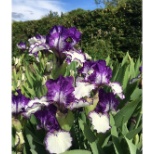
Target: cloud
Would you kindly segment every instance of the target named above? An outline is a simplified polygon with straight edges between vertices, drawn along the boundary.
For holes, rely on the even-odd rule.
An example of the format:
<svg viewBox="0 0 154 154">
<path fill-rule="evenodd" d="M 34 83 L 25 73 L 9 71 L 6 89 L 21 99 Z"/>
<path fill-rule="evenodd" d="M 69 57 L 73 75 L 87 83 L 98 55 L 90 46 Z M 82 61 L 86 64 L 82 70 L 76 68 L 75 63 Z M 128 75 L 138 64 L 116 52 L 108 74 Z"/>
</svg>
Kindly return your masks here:
<svg viewBox="0 0 154 154">
<path fill-rule="evenodd" d="M 46 15 L 51 11 L 54 12 L 58 12 L 59 16 L 61 13 L 62 12 L 66 12 L 66 11 L 63 6 L 65 5 L 65 4 L 57 0 L 56 1 L 52 0 L 13 0 L 12 3 L 12 19 L 16 21 L 21 21 L 32 20 L 36 20 L 41 18 Z"/>
<path fill-rule="evenodd" d="M 19 19 L 17 18 L 22 18 L 24 15 L 21 13 L 12 12 L 12 16 L 15 20 L 15 18 Z"/>
</svg>

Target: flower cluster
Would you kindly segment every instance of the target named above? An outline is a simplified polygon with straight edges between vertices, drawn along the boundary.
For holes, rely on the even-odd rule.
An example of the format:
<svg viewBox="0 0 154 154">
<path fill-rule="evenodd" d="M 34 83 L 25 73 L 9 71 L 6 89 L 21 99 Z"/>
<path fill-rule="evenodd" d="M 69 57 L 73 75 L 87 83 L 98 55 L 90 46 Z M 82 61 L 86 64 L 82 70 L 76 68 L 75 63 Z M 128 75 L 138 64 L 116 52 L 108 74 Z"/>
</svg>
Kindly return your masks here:
<svg viewBox="0 0 154 154">
<path fill-rule="evenodd" d="M 33 113 L 40 123 L 37 125 L 37 129 L 44 128 L 47 132 L 44 142 L 47 150 L 51 153 L 60 153 L 64 152 L 71 147 L 73 139 L 68 131 L 62 129 L 60 125 L 57 120 L 56 115 L 59 112 L 65 113 L 67 114 L 69 110 L 77 110 L 80 108 L 88 106 L 93 105 L 94 101 L 93 96 L 94 94 L 98 93 L 98 102 L 94 110 L 89 112 L 87 116 L 91 122 L 95 130 L 99 133 L 104 133 L 111 128 L 109 121 L 109 112 L 117 110 L 119 103 L 117 96 L 121 99 L 125 98 L 121 85 L 117 82 L 111 82 L 112 76 L 112 72 L 111 68 L 107 66 L 105 60 L 92 61 L 94 60 L 87 60 L 88 55 L 79 50 L 76 49 L 75 46 L 81 39 L 81 34 L 75 27 L 67 28 L 60 26 L 54 26 L 49 32 L 46 36 L 38 35 L 29 39 L 29 47 L 27 47 L 25 43 L 21 42 L 17 45 L 20 49 L 24 50 L 28 50 L 30 55 L 33 55 L 38 58 L 38 52 L 40 51 L 49 52 L 55 55 L 57 59 L 57 65 L 61 65 L 65 62 L 69 65 L 73 60 L 79 63 L 76 76 L 64 76 L 60 75 L 57 79 L 48 79 L 45 84 L 47 89 L 46 95 L 39 98 L 32 99 L 24 97 L 19 89 L 17 96 L 13 94 L 12 101 L 12 113 L 17 115 L 20 114 L 24 116 L 27 120 Z M 105 92 L 105 87 L 109 88 L 111 92 Z"/>
</svg>

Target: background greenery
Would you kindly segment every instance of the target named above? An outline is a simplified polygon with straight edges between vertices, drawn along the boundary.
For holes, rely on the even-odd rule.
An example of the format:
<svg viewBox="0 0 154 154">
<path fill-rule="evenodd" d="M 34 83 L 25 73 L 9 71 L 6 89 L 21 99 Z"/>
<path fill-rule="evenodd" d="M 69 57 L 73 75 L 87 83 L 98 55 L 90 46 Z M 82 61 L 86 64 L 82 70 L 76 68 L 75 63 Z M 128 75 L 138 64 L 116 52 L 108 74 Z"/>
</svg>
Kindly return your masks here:
<svg viewBox="0 0 154 154">
<path fill-rule="evenodd" d="M 60 17 L 56 12 L 51 12 L 39 20 L 30 21 L 22 22 L 13 22 L 12 27 L 12 52 L 13 56 L 17 56 L 21 54 L 18 50 L 16 46 L 17 42 L 23 41 L 27 42 L 28 38 L 35 36 L 38 33 L 45 36 L 54 25 L 62 25 L 68 27 L 75 26 L 82 34 L 82 38 L 78 46 L 84 51 L 90 54 L 93 58 L 100 59 L 104 59 L 109 55 L 113 60 L 118 59 L 120 62 L 127 51 L 131 57 L 136 58 L 142 54 L 142 43 L 141 45 L 142 39 L 142 0 L 113 0 L 110 2 L 104 1 L 106 7 L 97 9 L 92 11 L 88 11 L 81 9 L 74 10 L 64 14 L 63 12 Z M 97 4 L 101 4 L 101 1 L 96 0 Z"/>
</svg>

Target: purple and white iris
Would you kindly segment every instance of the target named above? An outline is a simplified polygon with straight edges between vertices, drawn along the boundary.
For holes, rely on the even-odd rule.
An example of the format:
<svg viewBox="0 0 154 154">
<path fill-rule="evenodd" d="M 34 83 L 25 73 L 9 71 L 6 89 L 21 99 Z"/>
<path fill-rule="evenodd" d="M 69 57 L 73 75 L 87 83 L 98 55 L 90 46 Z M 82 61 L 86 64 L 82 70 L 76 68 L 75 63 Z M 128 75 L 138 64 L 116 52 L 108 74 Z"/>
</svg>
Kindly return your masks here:
<svg viewBox="0 0 154 154">
<path fill-rule="evenodd" d="M 110 67 L 106 66 L 106 62 L 103 60 L 100 60 L 96 61 L 86 61 L 83 65 L 83 67 L 79 69 L 79 73 L 84 77 L 84 80 L 82 81 L 88 82 L 92 84 L 95 84 L 98 88 L 103 85 L 105 85 L 111 87 L 112 90 L 114 94 L 116 94 L 122 99 L 126 98 L 125 97 L 123 94 L 122 85 L 121 87 L 120 83 L 116 82 L 110 82 L 112 75 L 112 71 Z"/>
<path fill-rule="evenodd" d="M 79 50 L 77 50 L 73 47 L 80 41 L 81 35 L 81 34 L 75 27 L 67 28 L 66 28 L 62 26 L 54 26 L 49 32 L 46 37 L 46 42 L 50 47 L 51 51 L 52 49 L 56 55 L 61 59 L 65 59 L 66 57 L 66 60 L 69 64 L 72 61 L 77 61 L 81 63 L 85 62 L 86 58 L 84 54 Z"/>
<path fill-rule="evenodd" d="M 19 42 L 17 45 L 18 49 L 22 49 L 23 50 L 28 49 L 26 45 L 27 44 L 23 42 Z"/>
<path fill-rule="evenodd" d="M 64 152 L 71 147 L 72 143 L 72 139 L 69 132 L 68 132 L 61 130 L 60 126 L 56 118 L 57 107 L 52 104 L 51 104 L 47 107 L 45 107 L 35 113 L 35 115 L 39 121 L 39 125 L 36 127 L 39 129 L 44 128 L 47 132 L 44 142 L 47 150 L 50 152 L 48 153 L 60 153 Z"/>
<path fill-rule="evenodd" d="M 83 54 L 81 50 L 72 49 L 74 50 L 65 51 L 62 53 L 66 54 L 66 61 L 69 65 L 72 61 L 77 61 L 78 63 L 82 65 L 86 60 L 86 56 Z"/>
<path fill-rule="evenodd" d="M 76 44 L 80 41 L 81 33 L 74 27 L 72 27 L 68 29 L 62 26 L 54 26 L 49 32 L 49 33 L 46 37 L 46 41 L 48 45 L 49 43 L 50 48 L 54 50 L 59 53 L 62 53 L 63 51 L 67 51 L 73 48 L 75 44 Z"/>
<path fill-rule="evenodd" d="M 65 131 L 61 129 L 59 124 L 56 118 L 57 107 L 52 104 L 49 104 L 49 102 L 47 102 L 46 97 L 43 97 L 39 99 L 37 98 L 31 100 L 23 95 L 22 95 L 20 90 L 17 91 L 18 95 L 16 96 L 17 95 L 12 95 L 12 111 L 13 115 L 23 114 L 26 118 L 29 118 L 33 113 L 39 121 L 39 124 L 37 125 L 37 129 L 41 129 L 42 128 L 46 130 L 47 132 L 44 142 L 47 150 L 52 154 L 53 153 L 60 153 L 64 152 L 70 148 L 72 144 L 72 139 L 69 132 Z"/>
<path fill-rule="evenodd" d="M 38 51 L 43 50 L 49 50 L 49 47 L 46 43 L 46 37 L 38 34 L 37 35 L 33 37 L 28 40 L 30 45 L 30 46 L 29 50 L 30 54 L 34 54 L 36 56 L 35 54 L 39 53 L 38 52 Z"/>
<path fill-rule="evenodd" d="M 94 89 L 95 89 L 95 85 L 94 84 L 90 84 L 86 82 L 80 81 L 76 81 L 76 83 L 74 83 L 73 77 L 63 77 L 61 76 L 55 80 L 53 80 L 51 79 L 46 82 L 46 86 L 48 90 L 47 95 L 47 100 L 54 104 L 60 109 L 64 111 L 67 109 L 72 109 L 86 106 L 92 104 L 92 102 L 89 102 L 85 99 L 90 96 L 90 92 Z"/>
<path fill-rule="evenodd" d="M 119 104 L 119 101 L 118 101 L 113 93 L 107 93 L 102 89 L 100 89 L 99 92 L 99 101 L 94 111 L 93 111 L 89 113 L 89 117 L 95 130 L 99 133 L 104 133 L 111 128 L 109 120 L 109 114 L 107 114 L 111 111 L 116 111 Z"/>
</svg>

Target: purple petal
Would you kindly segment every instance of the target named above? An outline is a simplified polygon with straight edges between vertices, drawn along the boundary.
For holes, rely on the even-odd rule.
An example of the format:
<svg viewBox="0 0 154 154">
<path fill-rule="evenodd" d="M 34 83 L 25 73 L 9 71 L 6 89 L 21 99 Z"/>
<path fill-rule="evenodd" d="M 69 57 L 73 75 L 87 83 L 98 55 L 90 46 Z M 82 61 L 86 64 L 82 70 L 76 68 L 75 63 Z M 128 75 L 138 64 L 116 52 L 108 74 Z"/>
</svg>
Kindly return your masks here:
<svg viewBox="0 0 154 154">
<path fill-rule="evenodd" d="M 74 27 L 72 27 L 68 29 L 62 26 L 54 26 L 50 31 L 48 35 L 46 36 L 47 44 L 49 44 L 49 45 L 53 50 L 54 48 L 56 52 L 61 52 L 66 51 L 72 49 L 75 44 L 80 41 L 80 35 L 81 35 L 79 31 Z"/>
<path fill-rule="evenodd" d="M 27 49 L 26 45 L 27 44 L 23 42 L 19 42 L 17 45 L 18 49 L 22 49 L 23 50 Z"/>
<path fill-rule="evenodd" d="M 60 76 L 58 79 L 54 80 L 51 79 L 46 82 L 46 86 L 48 90 L 47 95 L 48 100 L 51 101 L 52 101 L 60 105 L 64 105 L 65 106 L 69 105 L 73 100 L 74 102 L 74 97 L 73 93 L 74 89 L 73 84 L 73 77 L 64 77 Z"/>
<path fill-rule="evenodd" d="M 93 83 L 97 85 L 107 84 L 108 85 L 112 76 L 112 71 L 110 67 L 106 66 L 106 62 L 103 60 L 99 60 L 95 62 L 93 61 L 89 61 L 85 62 L 83 66 L 79 71 L 85 78 L 85 81 L 87 81 L 91 83 Z"/>
<path fill-rule="evenodd" d="M 54 26 L 50 31 L 48 35 L 46 37 L 46 41 L 48 45 L 52 48 L 56 49 L 57 52 L 59 52 L 63 51 L 66 45 L 65 41 L 64 41 L 68 36 L 66 28 L 62 26 Z"/>
<path fill-rule="evenodd" d="M 23 95 L 22 96 L 21 90 L 17 90 L 18 95 L 17 96 L 12 94 L 12 112 L 13 114 L 17 114 L 21 113 L 25 111 L 25 108 L 28 103 L 30 99 L 26 97 Z"/>
<path fill-rule="evenodd" d="M 43 108 L 35 113 L 35 115 L 38 119 L 40 122 L 40 124 L 38 126 L 39 130 L 41 128 L 43 128 L 48 131 L 52 132 L 56 130 L 59 130 L 60 128 L 60 127 L 56 118 L 56 114 L 57 108 L 53 105 L 52 104 L 48 106 Z"/>
<path fill-rule="evenodd" d="M 102 89 L 100 89 L 99 92 L 99 101 L 95 109 L 96 112 L 101 113 L 106 113 L 110 111 L 114 111 L 117 110 L 118 104 L 119 106 L 119 101 L 118 101 L 113 93 L 107 93 Z"/>
</svg>

